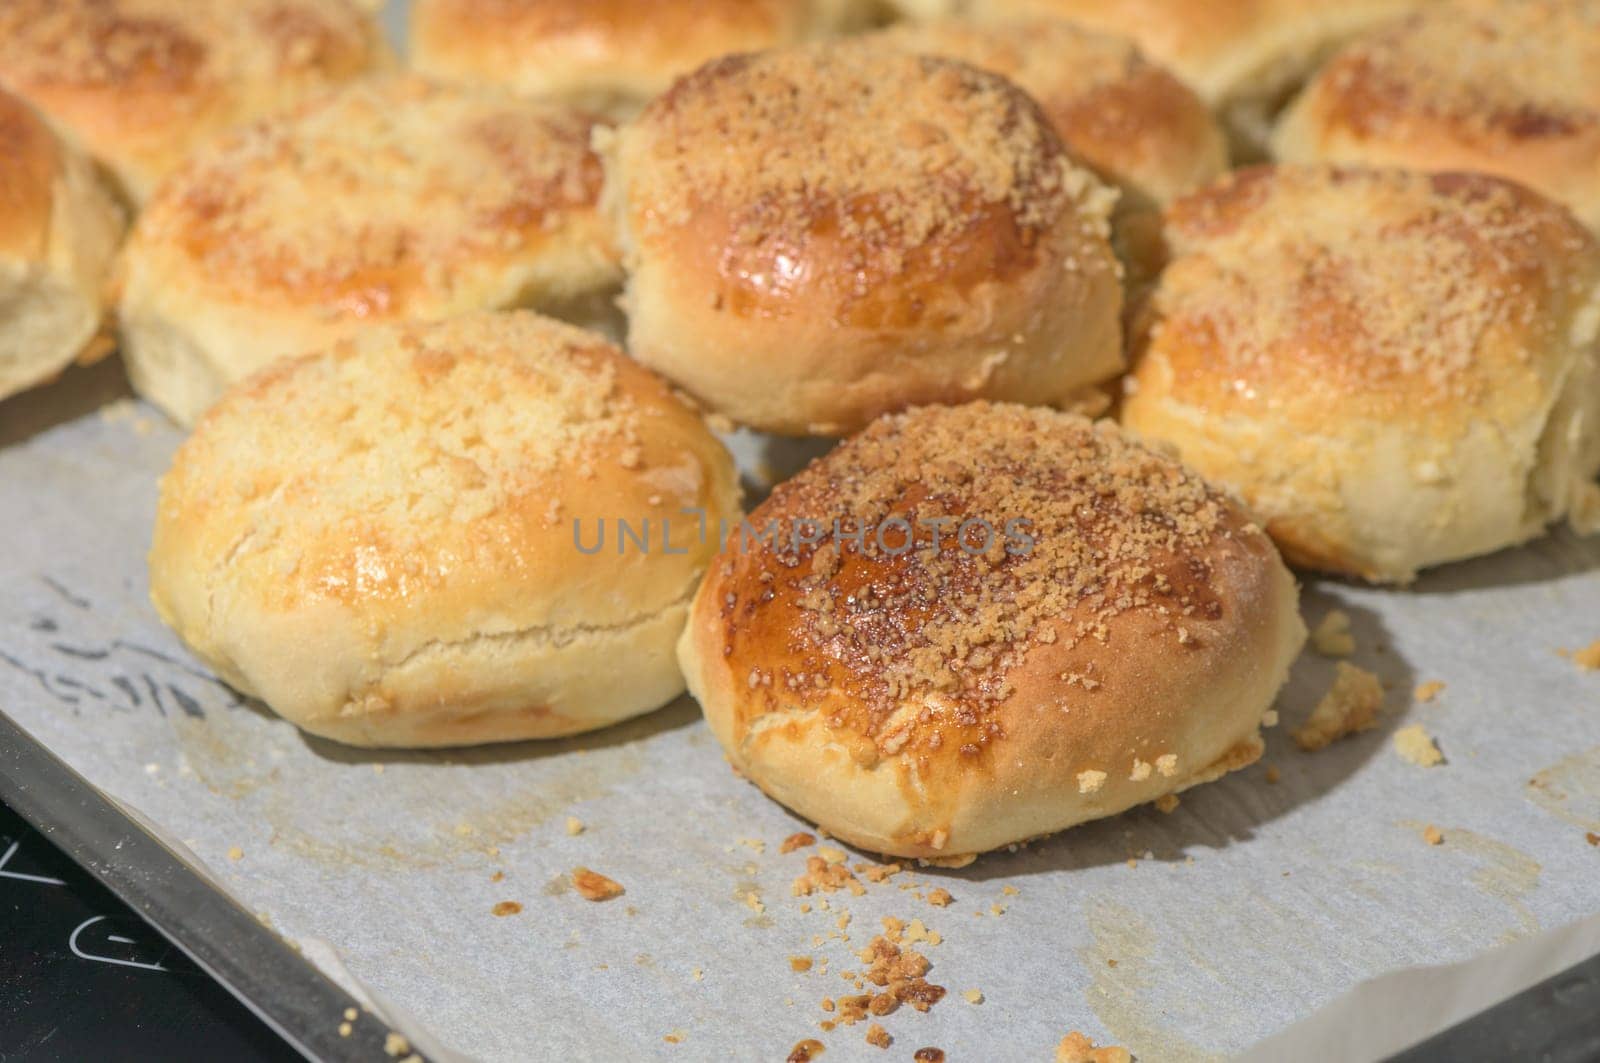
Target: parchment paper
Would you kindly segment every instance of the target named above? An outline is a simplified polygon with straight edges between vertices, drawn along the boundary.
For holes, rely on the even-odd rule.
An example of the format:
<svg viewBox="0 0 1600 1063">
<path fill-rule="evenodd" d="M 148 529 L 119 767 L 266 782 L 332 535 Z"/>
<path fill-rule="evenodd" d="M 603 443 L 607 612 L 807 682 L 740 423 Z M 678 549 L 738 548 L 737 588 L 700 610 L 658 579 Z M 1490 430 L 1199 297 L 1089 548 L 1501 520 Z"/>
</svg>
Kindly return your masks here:
<svg viewBox="0 0 1600 1063">
<path fill-rule="evenodd" d="M 779 855 L 780 840 L 805 826 L 731 773 L 691 702 L 580 740 L 429 754 L 364 753 L 307 737 L 217 683 L 158 622 L 147 602 L 145 557 L 158 477 L 181 435 L 153 411 L 128 399 L 114 361 L 0 405 L 0 705 L 92 781 L 187 844 L 231 892 L 291 940 L 304 941 L 455 1051 L 477 1059 L 782 1059 L 800 1038 L 820 1037 L 833 1060 L 897 1058 L 931 1044 L 959 1059 L 1045 1059 L 1069 1029 L 1128 1046 L 1144 1060 L 1205 1060 L 1238 1053 L 1368 978 L 1406 966 L 1450 962 L 1600 912 L 1600 852 L 1584 836 L 1600 830 L 1600 679 L 1556 653 L 1600 637 L 1600 545 L 1565 536 L 1436 572 L 1405 593 L 1312 582 L 1303 596 L 1312 623 L 1335 604 L 1352 615 L 1361 663 L 1392 687 L 1382 728 L 1310 756 L 1294 750 L 1284 731 L 1304 717 L 1329 683 L 1333 663 L 1310 653 L 1296 666 L 1264 764 L 1189 793 L 1170 816 L 1146 808 L 951 872 L 918 868 L 804 914 L 789 888 L 811 850 Z M 888 1054 L 864 1043 L 865 1024 L 822 1034 L 820 1000 L 853 990 L 839 977 L 887 917 L 920 918 L 944 940 L 924 949 L 949 996 L 925 1015 L 905 1008 L 881 1021 L 895 1040 Z M 1449 762 L 1423 770 L 1395 754 L 1389 735 L 1410 721 L 1426 725 Z M 628 893 L 604 905 L 580 900 L 562 877 L 578 864 L 612 875 Z M 741 439 L 742 460 L 791 463 L 804 455 Z M 900 885 L 946 886 L 955 903 L 937 909 Z M 1449 684 L 1432 704 L 1413 704 L 1412 688 L 1434 678 Z M 829 973 L 792 971 L 789 956 L 829 957 Z M 520 915 L 491 915 L 500 901 L 520 903 Z M 1442 846 L 1421 840 L 1427 824 L 1443 830 Z"/>
</svg>

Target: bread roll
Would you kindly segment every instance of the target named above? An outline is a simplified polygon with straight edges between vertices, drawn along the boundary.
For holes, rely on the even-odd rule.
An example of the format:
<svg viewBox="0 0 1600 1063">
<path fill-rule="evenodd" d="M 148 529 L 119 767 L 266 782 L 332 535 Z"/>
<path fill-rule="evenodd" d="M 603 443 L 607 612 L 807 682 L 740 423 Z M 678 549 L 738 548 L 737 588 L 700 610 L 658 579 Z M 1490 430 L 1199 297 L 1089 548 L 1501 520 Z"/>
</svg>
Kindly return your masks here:
<svg viewBox="0 0 1600 1063">
<path fill-rule="evenodd" d="M 731 419 L 772 433 L 828 435 L 849 433 L 881 413 L 915 404 L 991 397 L 1059 404 L 1121 369 L 1120 284 L 1107 233 L 1114 194 L 1072 161 L 1036 104 L 1003 78 L 954 62 L 853 41 L 723 58 L 684 78 L 603 146 L 607 164 L 606 205 L 617 226 L 630 273 L 625 298 L 631 352 Z"/>
<path fill-rule="evenodd" d="M 862 22 L 870 6 L 865 0 L 414 0 L 411 16 L 411 61 L 422 72 L 445 80 L 496 84 L 524 94 L 556 98 L 621 116 L 634 112 L 679 76 L 718 56 L 796 43 Z"/>
<path fill-rule="evenodd" d="M 393 63 L 375 20 L 350 0 L 8 0 L 0 6 L 0 84 L 34 103 L 68 138 L 106 166 L 130 201 L 143 202 L 160 178 L 220 131 L 282 109 L 327 89 Z"/>
<path fill-rule="evenodd" d="M 1252 763 L 1263 749 L 1258 729 L 1304 640 L 1295 585 L 1270 542 L 1230 500 L 1173 461 L 1127 441 L 1113 425 L 1045 409 L 978 403 L 957 407 L 928 407 L 878 421 L 775 490 L 711 564 L 678 651 L 688 683 L 734 767 L 775 799 L 852 845 L 901 857 L 957 856 L 991 850 L 1118 812 Z"/>
<path fill-rule="evenodd" d="M 192 422 L 226 387 L 278 356 L 312 349 L 379 320 L 442 318 L 471 310 L 529 306 L 579 318 L 599 307 L 621 281 L 614 243 L 596 207 L 603 173 L 589 147 L 592 119 L 564 107 L 528 103 L 495 91 L 438 87 L 410 77 L 362 83 L 221 139 L 172 176 L 139 217 L 122 260 L 119 317 L 130 375 L 138 390 L 181 422 Z"/>
<path fill-rule="evenodd" d="M 0 399 L 48 380 L 76 358 L 94 358 L 109 348 L 101 335 L 104 278 L 123 230 L 122 212 L 81 154 L 60 141 L 28 104 L 0 89 Z"/>
<path fill-rule="evenodd" d="M 658 707 L 684 689 L 672 652 L 701 572 L 717 548 L 716 522 L 738 516 L 732 459 L 694 411 L 600 336 L 521 311 L 370 328 L 322 353 L 282 360 L 236 387 L 200 422 L 163 479 L 150 561 L 152 597 L 160 616 L 225 680 L 311 733 L 360 746 L 428 747 L 549 737 L 593 729 Z M 705 534 L 687 509 L 705 513 Z"/>
<path fill-rule="evenodd" d="M 1600 0 L 1477 0 L 1468 4 L 1428 10 L 1351 44 L 1332 59 L 1286 114 L 1275 135 L 1274 148 L 1280 159 L 1303 162 L 1325 161 L 1436 170 L 1472 170 L 1513 179 L 1568 205 L 1591 229 L 1600 230 Z"/>
<path fill-rule="evenodd" d="M 1236 490 L 1264 521 L 1288 558 L 1300 565 L 1385 582 L 1409 582 L 1421 568 L 1489 552 L 1530 538 L 1571 510 L 1600 466 L 1600 340 L 1600 248 L 1566 210 L 1517 185 L 1483 175 L 1286 167 L 1245 170 L 1175 204 L 1167 221 L 1174 254 L 1160 281 L 1122 411 L 1123 423 L 1137 434 L 1175 444 L 1185 462 L 1213 481 Z"/>
<path fill-rule="evenodd" d="M 1227 147 L 1220 129 L 1205 104 L 1173 74 L 1145 59 L 1131 42 L 1053 17 L 1027 17 L 983 23 L 952 19 L 904 23 L 873 35 L 870 39 L 905 50 L 956 59 L 1007 77 L 1037 100 L 1074 158 L 1085 164 L 1120 193 L 1112 223 L 1114 246 L 1129 272 L 1130 288 L 1138 289 L 1153 275 L 1159 260 L 1159 208 L 1174 197 L 1210 182 L 1227 168 Z"/>
<path fill-rule="evenodd" d="M 1354 37 L 1434 0 L 1081 0 L 958 0 L 957 6 L 977 18 L 1008 17 L 1022 14 L 1053 15 L 1134 40 L 1151 57 L 1184 78 L 1218 113 L 1230 135 L 1235 156 L 1246 161 L 1264 157 L 1274 115 L 1329 54 Z"/>
</svg>

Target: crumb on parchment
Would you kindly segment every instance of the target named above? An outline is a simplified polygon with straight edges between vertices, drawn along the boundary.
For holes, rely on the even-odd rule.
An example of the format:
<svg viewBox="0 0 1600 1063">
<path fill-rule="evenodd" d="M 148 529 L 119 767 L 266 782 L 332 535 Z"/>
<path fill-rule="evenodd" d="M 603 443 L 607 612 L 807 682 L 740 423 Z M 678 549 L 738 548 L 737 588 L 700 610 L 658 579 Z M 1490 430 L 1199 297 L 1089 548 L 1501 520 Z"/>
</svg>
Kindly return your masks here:
<svg viewBox="0 0 1600 1063">
<path fill-rule="evenodd" d="M 881 1049 L 888 1049 L 892 1043 L 892 1037 L 880 1024 L 871 1024 L 868 1029 L 866 1035 L 866 1042 Z"/>
<path fill-rule="evenodd" d="M 1414 699 L 1419 703 L 1431 703 L 1446 689 L 1446 685 L 1443 681 L 1431 680 L 1420 684 L 1415 688 Z"/>
<path fill-rule="evenodd" d="M 519 914 L 523 909 L 520 903 L 508 900 L 496 903 L 491 910 L 492 914 L 497 917 L 504 917 Z"/>
<path fill-rule="evenodd" d="M 1383 690 L 1377 675 L 1340 660 L 1333 684 L 1302 727 L 1292 733 L 1293 739 L 1303 751 L 1310 752 L 1320 750 L 1339 738 L 1374 727 L 1383 702 Z"/>
<path fill-rule="evenodd" d="M 1600 639 L 1597 639 L 1586 647 L 1572 652 L 1569 657 L 1579 668 L 1588 671 L 1595 671 L 1600 670 Z"/>
<path fill-rule="evenodd" d="M 1422 832 L 1423 839 L 1428 845 L 1433 846 L 1441 845 L 1444 840 L 1444 836 L 1441 830 L 1436 826 L 1428 824 Z"/>
<path fill-rule="evenodd" d="M 1421 767 L 1434 767 L 1444 762 L 1444 758 L 1433 739 L 1421 724 L 1414 724 L 1397 730 L 1393 736 L 1394 747 L 1402 758 Z"/>
<path fill-rule="evenodd" d="M 1333 658 L 1348 657 L 1356 651 L 1356 645 L 1351 629 L 1350 616 L 1342 610 L 1334 609 L 1327 614 L 1310 633 L 1310 640 L 1315 651 L 1322 656 Z"/>
<path fill-rule="evenodd" d="M 815 836 L 806 832 L 796 832 L 784 839 L 780 846 L 780 853 L 787 854 L 801 848 L 816 844 Z"/>
<path fill-rule="evenodd" d="M 585 867 L 576 867 L 571 874 L 572 883 L 577 892 L 586 900 L 596 902 L 608 901 L 624 894 L 625 890 L 623 886 L 606 876 L 593 871 Z"/>
<path fill-rule="evenodd" d="M 1072 1031 L 1063 1038 L 1056 1048 L 1056 1063 L 1131 1063 L 1132 1057 L 1127 1049 L 1117 1046 L 1096 1047 L 1093 1041 L 1078 1031 Z"/>
</svg>

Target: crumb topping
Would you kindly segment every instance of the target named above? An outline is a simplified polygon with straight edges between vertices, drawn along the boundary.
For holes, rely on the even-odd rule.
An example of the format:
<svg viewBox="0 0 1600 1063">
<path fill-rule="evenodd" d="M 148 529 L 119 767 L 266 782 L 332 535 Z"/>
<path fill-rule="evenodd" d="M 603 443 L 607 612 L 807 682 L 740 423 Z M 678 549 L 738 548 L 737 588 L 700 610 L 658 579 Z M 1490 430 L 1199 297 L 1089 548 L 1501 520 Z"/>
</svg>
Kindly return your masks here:
<svg viewBox="0 0 1600 1063">
<path fill-rule="evenodd" d="M 478 272 L 540 256 L 554 239 L 593 219 L 603 174 L 589 143 L 594 120 L 573 110 L 525 102 L 496 92 L 433 85 L 418 79 L 396 77 L 357 83 L 283 116 L 235 130 L 211 144 L 162 185 L 139 220 L 132 238 L 134 253 L 182 255 L 187 274 L 240 298 L 295 307 L 325 318 L 376 320 L 441 313 L 457 307 L 456 289 L 473 283 Z M 594 237 L 597 260 L 609 253 L 603 241 Z"/>
<path fill-rule="evenodd" d="M 1250 409 L 1294 395 L 1323 404 L 1330 388 L 1352 399 L 1381 405 L 1399 394 L 1428 406 L 1485 401 L 1496 371 L 1510 364 L 1528 373 L 1529 349 L 1542 346 L 1563 318 L 1551 310 L 1564 299 L 1583 300 L 1594 278 L 1570 267 L 1573 256 L 1593 247 L 1593 240 L 1564 212 L 1512 184 L 1486 176 L 1281 166 L 1240 171 L 1176 204 L 1168 217 L 1174 256 L 1157 295 L 1153 345 L 1173 355 L 1174 342 L 1205 361 L 1206 373 L 1185 385 L 1216 391 L 1207 400 Z"/>
<path fill-rule="evenodd" d="M 1334 682 L 1302 727 L 1292 733 L 1293 739 L 1303 751 L 1312 752 L 1322 749 L 1337 739 L 1372 728 L 1383 705 L 1384 695 L 1381 683 L 1377 675 L 1343 661 L 1339 661 Z"/>
<path fill-rule="evenodd" d="M 904 750 L 911 724 L 940 716 L 966 728 L 973 755 L 994 735 L 983 715 L 1012 692 L 1006 673 L 1039 644 L 1111 643 L 1113 623 L 1123 614 L 1140 611 L 1165 622 L 1177 651 L 1187 624 L 1220 618 L 1225 610 L 1214 561 L 1226 540 L 1259 540 L 1227 499 L 1173 461 L 1126 439 L 1114 426 L 1046 410 L 980 403 L 954 408 L 927 408 L 880 420 L 777 489 L 749 520 L 755 530 L 776 519 L 888 531 L 810 544 L 788 538 L 730 543 L 722 561 L 730 589 L 740 566 L 761 574 L 728 591 L 721 607 L 729 638 L 724 654 L 737 660 L 745 638 L 759 644 L 768 622 L 781 625 L 796 652 L 785 664 L 752 668 L 752 690 L 765 692 L 772 705 L 825 704 L 837 688 L 852 695 L 846 713 L 866 712 L 867 719 L 834 719 L 877 736 L 876 756 Z M 972 528 L 959 540 L 961 524 L 978 518 L 995 530 L 987 539 Z M 894 519 L 920 530 L 914 543 L 896 533 Z M 1032 543 L 1006 538 L 1006 528 L 1025 530 Z M 1174 757 L 1155 766 L 1165 776 L 1176 771 Z M 913 741 L 943 742 L 936 730 Z M 937 548 L 927 529 L 944 528 Z M 802 626 L 789 635 L 795 613 Z"/>
<path fill-rule="evenodd" d="M 648 164 L 630 168 L 630 194 L 644 203 L 643 224 L 663 229 L 691 226 L 702 209 L 735 210 L 741 242 L 756 244 L 828 230 L 890 270 L 905 250 L 962 231 L 987 207 L 1006 210 L 1024 231 L 1041 232 L 1076 210 L 1089 228 L 1104 234 L 1114 197 L 1070 160 L 1036 104 L 1003 78 L 951 61 L 843 41 L 713 60 L 656 99 L 626 136 L 643 139 Z"/>
</svg>

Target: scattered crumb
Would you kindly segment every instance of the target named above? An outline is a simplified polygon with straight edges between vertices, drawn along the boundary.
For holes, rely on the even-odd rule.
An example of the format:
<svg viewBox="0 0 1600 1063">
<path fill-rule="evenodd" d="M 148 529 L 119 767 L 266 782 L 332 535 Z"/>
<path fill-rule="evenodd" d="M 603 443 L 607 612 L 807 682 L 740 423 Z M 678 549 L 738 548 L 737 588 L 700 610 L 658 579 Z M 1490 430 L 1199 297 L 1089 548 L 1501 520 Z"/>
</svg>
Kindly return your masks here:
<svg viewBox="0 0 1600 1063">
<path fill-rule="evenodd" d="M 409 1041 L 403 1035 L 391 1031 L 386 1036 L 384 1044 L 384 1052 L 392 1058 L 398 1058 L 409 1053 L 411 1048 Z"/>
<path fill-rule="evenodd" d="M 490 876 L 490 881 L 493 883 L 497 883 L 503 881 L 505 877 L 503 870 L 498 870 Z"/>
<path fill-rule="evenodd" d="M 1374 726 L 1383 701 L 1383 689 L 1376 675 L 1340 660 L 1334 682 L 1302 727 L 1292 733 L 1293 739 L 1302 750 L 1308 752 L 1319 750 L 1341 737 L 1369 729 Z"/>
<path fill-rule="evenodd" d="M 1280 715 L 1276 709 L 1270 709 L 1263 713 L 1261 721 L 1261 725 L 1266 728 L 1273 728 L 1279 725 L 1280 719 Z"/>
<path fill-rule="evenodd" d="M 810 1063 L 825 1052 L 825 1046 L 820 1042 L 814 1039 L 804 1039 L 795 1045 L 786 1059 L 786 1063 Z"/>
<path fill-rule="evenodd" d="M 815 835 L 805 832 L 797 832 L 784 839 L 780 846 L 780 853 L 786 854 L 801 848 L 810 846 L 816 843 Z"/>
<path fill-rule="evenodd" d="M 606 901 L 624 894 L 624 887 L 612 879 L 584 867 L 577 867 L 571 873 L 573 886 L 585 900 L 597 902 Z"/>
<path fill-rule="evenodd" d="M 930 866 L 946 869 L 960 869 L 971 865 L 977 858 L 975 853 L 969 853 L 960 855 L 919 858 L 919 863 Z"/>
<path fill-rule="evenodd" d="M 493 915 L 497 917 L 504 917 L 519 914 L 523 910 L 521 904 L 517 902 L 508 900 L 496 903 L 491 910 Z"/>
<path fill-rule="evenodd" d="M 1013 885 L 1008 884 L 1003 886 L 1001 891 L 1003 895 L 1010 896 L 1016 896 L 1020 895 L 1019 889 Z"/>
<path fill-rule="evenodd" d="M 1393 736 L 1393 742 L 1396 750 L 1402 758 L 1421 767 L 1429 767 L 1436 766 L 1444 762 L 1444 758 L 1433 739 L 1421 724 L 1414 724 L 1397 730 Z"/>
<path fill-rule="evenodd" d="M 691 975 L 694 981 L 702 981 L 704 977 L 704 972 L 702 968 L 697 967 L 691 970 Z"/>
<path fill-rule="evenodd" d="M 1438 827 L 1430 824 L 1425 827 L 1422 833 L 1423 840 L 1429 845 L 1434 846 L 1441 845 L 1444 839 L 1443 834 Z"/>
<path fill-rule="evenodd" d="M 1265 781 L 1269 784 L 1277 784 L 1281 778 L 1281 773 L 1276 765 L 1268 765 L 1265 770 Z"/>
<path fill-rule="evenodd" d="M 227 852 L 227 858 L 231 861 L 237 861 L 241 860 L 244 854 L 242 848 L 238 846 L 232 846 Z"/>
<path fill-rule="evenodd" d="M 683 1031 L 676 1030 L 664 1036 L 663 1040 L 668 1043 L 673 1044 L 680 1044 L 686 1039 L 686 1035 Z"/>
<path fill-rule="evenodd" d="M 1176 810 L 1180 804 L 1180 798 L 1175 794 L 1170 793 L 1161 796 L 1154 803 L 1156 808 L 1161 812 L 1165 814 L 1169 814 Z"/>
<path fill-rule="evenodd" d="M 877 1024 L 871 1024 L 868 1029 L 866 1035 L 866 1042 L 881 1049 L 888 1049 L 892 1043 L 892 1038 L 882 1026 Z"/>
<path fill-rule="evenodd" d="M 913 1058 L 914 1063 L 945 1063 L 945 1053 L 941 1049 L 934 1047 L 924 1047 L 915 1051 Z"/>
<path fill-rule="evenodd" d="M 848 854 L 836 847 L 820 847 L 817 854 L 828 864 L 842 864 L 848 859 Z"/>
<path fill-rule="evenodd" d="M 1589 845 L 1596 847 L 1600 847 L 1600 834 L 1593 832 L 1586 832 L 1585 839 Z"/>
<path fill-rule="evenodd" d="M 1420 703 L 1432 703 L 1437 696 L 1445 690 L 1446 685 L 1443 681 L 1431 680 L 1418 685 L 1414 691 L 1414 700 Z"/>
<path fill-rule="evenodd" d="M 982 1003 L 985 999 L 981 990 L 975 988 L 964 991 L 962 995 L 970 1004 L 977 1005 Z"/>
<path fill-rule="evenodd" d="M 813 959 L 809 956 L 799 955 L 789 956 L 789 965 L 792 971 L 797 972 L 805 972 L 810 970 L 813 965 Z"/>
<path fill-rule="evenodd" d="M 1600 639 L 1597 639 L 1585 648 L 1572 652 L 1571 659 L 1575 665 L 1584 670 L 1591 671 L 1600 670 Z"/>
<path fill-rule="evenodd" d="M 938 907 L 948 907 L 954 899 L 947 889 L 940 887 L 934 889 L 929 892 L 926 899 L 929 904 Z"/>
<path fill-rule="evenodd" d="M 349 1007 L 344 1010 L 343 1015 L 344 1019 L 353 1023 L 358 1017 L 358 1010 L 354 1007 Z"/>
<path fill-rule="evenodd" d="M 570 836 L 576 836 L 584 832 L 586 828 L 584 823 L 575 817 L 568 816 L 565 821 L 566 833 Z"/>
<path fill-rule="evenodd" d="M 765 852 L 766 844 L 762 839 L 756 838 L 740 838 L 738 843 L 756 853 L 760 854 Z"/>
<path fill-rule="evenodd" d="M 793 880 L 792 893 L 796 896 L 809 896 L 816 892 L 833 893 L 843 889 L 855 896 L 865 895 L 865 888 L 848 867 L 841 862 L 829 863 L 821 854 L 807 857 L 805 873 Z"/>
<path fill-rule="evenodd" d="M 1311 644 L 1316 652 L 1324 657 L 1337 658 L 1350 656 L 1355 652 L 1356 646 L 1351 629 L 1350 617 L 1343 610 L 1335 609 L 1330 611 L 1310 633 Z"/>
<path fill-rule="evenodd" d="M 1116 1046 L 1096 1047 L 1090 1039 L 1078 1031 L 1073 1031 L 1064 1037 L 1058 1045 L 1056 1051 L 1056 1063 L 1131 1063 L 1133 1056 L 1124 1048 Z"/>
</svg>

